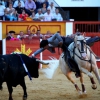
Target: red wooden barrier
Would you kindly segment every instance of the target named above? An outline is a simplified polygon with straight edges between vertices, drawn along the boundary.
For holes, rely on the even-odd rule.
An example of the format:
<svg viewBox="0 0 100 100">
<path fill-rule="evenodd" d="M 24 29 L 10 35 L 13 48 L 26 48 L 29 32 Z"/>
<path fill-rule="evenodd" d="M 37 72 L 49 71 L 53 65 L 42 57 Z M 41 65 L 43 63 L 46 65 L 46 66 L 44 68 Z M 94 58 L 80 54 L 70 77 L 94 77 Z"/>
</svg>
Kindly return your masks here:
<svg viewBox="0 0 100 100">
<path fill-rule="evenodd" d="M 35 38 L 31 40 L 27 39 L 20 41 L 7 41 L 6 44 L 6 53 L 9 54 L 15 51 L 17 50 L 15 49 L 17 49 L 22 52 L 27 53 L 27 51 L 30 47 L 30 50 L 28 50 L 32 52 L 29 53 L 29 56 L 38 49 L 39 49 L 39 47 L 40 41 L 38 37 L 37 39 Z M 60 53 L 59 55 L 58 48 L 54 49 L 56 50 L 56 53 L 51 53 L 51 52 L 47 50 L 43 51 L 43 60 L 49 60 L 50 59 L 49 56 L 54 57 L 58 59 L 59 59 L 60 54 L 62 53 L 60 49 Z M 99 57 L 100 55 L 100 51 L 99 53 L 100 47 L 100 42 L 97 42 L 93 45 L 92 49 Z M 40 59 L 40 55 L 39 53 L 36 57 Z M 100 67 L 100 62 L 97 62 L 99 69 Z M 24 47 L 25 44 L 25 49 Z"/>
</svg>

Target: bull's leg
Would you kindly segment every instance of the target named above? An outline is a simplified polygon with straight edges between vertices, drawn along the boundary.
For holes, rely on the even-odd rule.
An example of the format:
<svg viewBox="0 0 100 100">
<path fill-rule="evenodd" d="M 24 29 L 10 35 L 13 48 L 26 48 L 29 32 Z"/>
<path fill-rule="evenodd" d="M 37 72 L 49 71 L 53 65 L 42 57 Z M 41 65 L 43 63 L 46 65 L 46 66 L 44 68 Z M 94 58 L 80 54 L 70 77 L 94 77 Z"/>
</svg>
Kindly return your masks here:
<svg viewBox="0 0 100 100">
<path fill-rule="evenodd" d="M 23 99 L 23 100 L 27 100 L 27 95 L 26 86 L 24 78 L 21 80 L 20 86 L 21 84 L 22 87 L 24 92 Z"/>
<path fill-rule="evenodd" d="M 2 92 L 3 89 L 1 79 L 0 82 L 0 89 Z"/>
<path fill-rule="evenodd" d="M 12 95 L 13 89 L 10 83 L 9 82 L 5 82 L 7 83 L 8 90 L 9 92 L 9 100 L 13 100 Z"/>
<path fill-rule="evenodd" d="M 0 89 L 2 92 L 3 89 L 2 85 L 0 85 Z"/>
</svg>

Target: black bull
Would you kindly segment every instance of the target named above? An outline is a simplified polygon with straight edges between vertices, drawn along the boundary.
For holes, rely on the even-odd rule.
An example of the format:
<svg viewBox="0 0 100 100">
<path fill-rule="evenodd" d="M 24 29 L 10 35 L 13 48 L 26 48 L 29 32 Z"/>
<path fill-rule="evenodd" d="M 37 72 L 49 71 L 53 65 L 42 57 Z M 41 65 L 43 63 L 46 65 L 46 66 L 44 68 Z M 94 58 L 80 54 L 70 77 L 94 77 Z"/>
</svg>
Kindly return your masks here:
<svg viewBox="0 0 100 100">
<path fill-rule="evenodd" d="M 10 54 L 8 55 L 0 55 L 0 89 L 2 89 L 2 83 L 5 82 L 7 83 L 7 85 L 9 93 L 9 100 L 13 100 L 12 98 L 12 94 L 13 90 L 12 87 L 16 87 L 17 85 L 21 85 L 23 89 L 24 93 L 23 98 L 25 100 L 26 97 L 27 99 L 27 94 L 25 82 L 24 78 L 27 74 L 25 70 L 22 62 L 21 59 L 21 57 L 26 66 L 31 76 L 31 77 L 36 78 L 40 77 L 39 76 L 38 68 L 39 66 L 39 61 L 36 60 L 36 58 L 31 58 L 23 54 Z"/>
</svg>

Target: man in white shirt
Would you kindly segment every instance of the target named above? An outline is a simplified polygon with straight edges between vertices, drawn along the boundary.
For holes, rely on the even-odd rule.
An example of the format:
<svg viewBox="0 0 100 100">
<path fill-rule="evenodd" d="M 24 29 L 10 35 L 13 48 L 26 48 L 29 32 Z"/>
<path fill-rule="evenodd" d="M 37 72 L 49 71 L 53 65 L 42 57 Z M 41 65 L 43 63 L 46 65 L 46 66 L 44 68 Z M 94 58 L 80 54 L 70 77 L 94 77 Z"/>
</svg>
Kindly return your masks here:
<svg viewBox="0 0 100 100">
<path fill-rule="evenodd" d="M 25 4 L 22 0 L 16 0 L 14 3 L 13 7 L 16 8 L 17 7 L 19 2 L 21 3 L 21 7 L 24 8 Z"/>
<path fill-rule="evenodd" d="M 51 13 L 54 14 L 55 13 L 55 9 L 56 9 L 53 2 L 51 2 L 49 7 L 47 8 L 49 8 Z"/>
<path fill-rule="evenodd" d="M 5 14 L 5 8 L 6 10 L 5 5 L 4 7 L 0 1 L 0 20 L 3 20 L 4 12 Z"/>
<path fill-rule="evenodd" d="M 41 21 L 45 20 L 44 19 L 44 15 L 42 13 L 41 9 L 38 9 L 38 11 L 35 16 L 35 18 Z"/>
<path fill-rule="evenodd" d="M 47 8 L 47 11 L 44 15 L 44 21 L 52 21 L 53 17 L 53 14 L 50 12 L 50 8 Z"/>
<path fill-rule="evenodd" d="M 58 21 L 63 21 L 63 19 L 60 13 L 59 14 L 59 9 L 56 9 L 54 15 L 54 19 L 56 19 Z"/>
</svg>

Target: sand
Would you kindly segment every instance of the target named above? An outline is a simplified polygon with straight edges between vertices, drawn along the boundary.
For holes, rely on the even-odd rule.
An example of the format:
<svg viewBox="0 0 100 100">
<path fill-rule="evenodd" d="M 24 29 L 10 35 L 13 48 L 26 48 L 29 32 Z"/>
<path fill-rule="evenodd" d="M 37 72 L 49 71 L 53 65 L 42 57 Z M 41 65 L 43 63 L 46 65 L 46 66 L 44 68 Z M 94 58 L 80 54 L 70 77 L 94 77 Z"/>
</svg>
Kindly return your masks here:
<svg viewBox="0 0 100 100">
<path fill-rule="evenodd" d="M 98 89 L 94 90 L 91 88 L 91 84 L 88 76 L 84 75 L 84 83 L 86 87 L 87 95 L 88 96 L 85 96 L 81 98 L 80 98 L 78 93 L 75 89 L 73 84 L 64 76 L 60 70 L 59 68 L 58 71 L 54 76 L 53 79 L 47 79 L 40 71 L 40 77 L 38 79 L 34 79 L 33 77 L 33 84 L 26 75 L 25 80 L 27 88 L 28 98 L 27 100 L 81 100 L 79 99 L 84 100 L 82 99 L 87 100 L 100 100 L 100 86 L 96 78 L 95 79 L 95 80 L 97 84 L 97 88 Z M 23 92 L 22 88 L 19 85 L 15 88 L 14 86 L 13 91 L 13 99 L 16 100 L 22 100 Z M 3 91 L 0 91 L 0 100 L 8 100 L 8 92 L 7 87 L 5 82 L 3 85 Z M 75 79 L 81 89 L 81 85 L 79 81 L 79 78 L 75 78 L 75 77 L 73 73 L 72 75 Z"/>
</svg>

